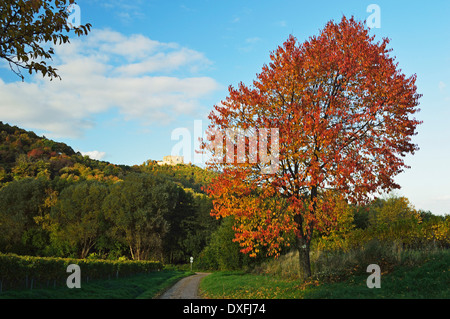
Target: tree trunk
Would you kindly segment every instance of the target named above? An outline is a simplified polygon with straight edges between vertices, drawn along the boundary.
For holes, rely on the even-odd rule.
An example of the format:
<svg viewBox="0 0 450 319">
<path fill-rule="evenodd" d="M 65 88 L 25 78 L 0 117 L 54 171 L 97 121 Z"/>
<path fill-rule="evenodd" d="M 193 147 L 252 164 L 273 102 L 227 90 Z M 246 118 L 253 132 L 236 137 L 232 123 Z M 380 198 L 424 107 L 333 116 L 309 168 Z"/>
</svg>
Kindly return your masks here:
<svg viewBox="0 0 450 319">
<path fill-rule="evenodd" d="M 299 254 L 299 266 L 300 278 L 303 280 L 307 279 L 312 276 L 311 275 L 310 256 L 310 244 L 303 238 L 298 238 L 297 236 L 297 247 Z"/>
<path fill-rule="evenodd" d="M 135 260 L 135 255 L 134 254 L 132 245 L 130 244 L 129 246 L 132 259 L 133 260 Z"/>
<path fill-rule="evenodd" d="M 299 255 L 299 266 L 300 276 L 302 280 L 307 279 L 311 277 L 310 252 L 310 244 L 314 227 L 314 222 L 310 221 L 304 221 L 300 215 L 298 221 L 298 229 L 299 233 L 296 238 L 296 242 Z M 315 216 L 317 206 L 316 202 L 318 194 L 318 189 L 316 185 L 311 188 L 310 201 L 312 204 L 311 215 Z M 305 222 L 306 222 L 307 226 L 304 232 L 302 225 Z"/>
<path fill-rule="evenodd" d="M 95 241 L 93 241 L 89 239 L 85 239 L 83 242 L 81 254 L 81 259 L 86 259 L 91 249 L 95 244 Z"/>
</svg>

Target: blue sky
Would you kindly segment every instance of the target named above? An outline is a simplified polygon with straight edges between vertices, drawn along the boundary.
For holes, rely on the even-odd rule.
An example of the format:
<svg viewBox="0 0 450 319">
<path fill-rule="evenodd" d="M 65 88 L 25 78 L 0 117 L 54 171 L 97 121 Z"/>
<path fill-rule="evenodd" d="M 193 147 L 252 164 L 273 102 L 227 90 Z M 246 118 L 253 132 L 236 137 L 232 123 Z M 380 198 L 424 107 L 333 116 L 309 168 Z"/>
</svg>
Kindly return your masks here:
<svg viewBox="0 0 450 319">
<path fill-rule="evenodd" d="M 366 12 L 369 4 L 376 4 L 380 9 L 381 26 L 371 30 L 377 39 L 388 37 L 400 67 L 407 76 L 417 73 L 418 92 L 423 94 L 418 118 L 423 121 L 414 140 L 420 146 L 420 151 L 406 159 L 411 168 L 396 178 L 402 187 L 397 193 L 409 198 L 416 208 L 429 210 L 437 214 L 450 213 L 450 11 L 450 1 L 334 1 L 267 1 L 261 0 L 221 1 L 79 0 L 81 23 L 92 23 L 92 32 L 86 37 L 71 36 L 71 44 L 55 48 L 56 54 L 52 62 L 59 68 L 62 80 L 49 81 L 39 76 L 27 76 L 23 83 L 8 68 L 7 64 L 0 64 L 0 120 L 69 144 L 76 150 L 115 164 L 140 164 L 148 159 L 159 160 L 170 153 L 178 141 L 170 139 L 176 128 L 186 128 L 194 144 L 194 120 L 201 121 L 204 130 L 208 124 L 206 116 L 214 106 L 226 97 L 228 86 L 243 82 L 249 85 L 264 64 L 269 62 L 269 54 L 292 33 L 300 42 L 317 33 L 331 19 L 339 21 L 344 14 L 365 21 L 374 12 Z"/>
</svg>

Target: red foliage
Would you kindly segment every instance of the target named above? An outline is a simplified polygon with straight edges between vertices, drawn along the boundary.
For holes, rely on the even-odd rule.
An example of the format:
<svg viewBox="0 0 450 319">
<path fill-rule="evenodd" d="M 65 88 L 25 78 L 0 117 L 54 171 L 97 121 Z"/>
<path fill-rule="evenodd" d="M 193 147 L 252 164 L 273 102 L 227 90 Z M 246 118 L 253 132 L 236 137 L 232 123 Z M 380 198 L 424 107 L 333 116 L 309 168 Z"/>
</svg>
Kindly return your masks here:
<svg viewBox="0 0 450 319">
<path fill-rule="evenodd" d="M 43 150 L 39 148 L 35 148 L 28 152 L 27 156 L 34 159 L 40 158 L 44 153 L 44 150 Z"/>
<path fill-rule="evenodd" d="M 204 144 L 204 148 L 216 147 L 209 166 L 224 172 L 209 186 L 208 192 L 214 203 L 213 215 L 220 217 L 232 215 L 236 218 L 236 240 L 242 244 L 244 252 L 256 254 L 263 245 L 269 253 L 277 254 L 285 233 L 295 233 L 299 246 L 309 245 L 313 230 L 320 225 L 327 225 L 336 220 L 338 201 L 365 202 L 371 193 L 399 188 L 393 178 L 407 167 L 403 159 L 406 154 L 413 154 L 419 148 L 411 141 L 420 122 L 412 117 L 418 110 L 420 94 L 416 93 L 416 76 L 407 77 L 398 69 L 393 57 L 389 57 L 388 38 L 376 43 L 362 23 L 343 17 L 340 23 L 329 22 L 318 36 L 313 36 L 301 45 L 292 35 L 270 55 L 271 62 L 264 66 L 251 88 L 242 83 L 236 88 L 229 86 L 229 96 L 211 112 L 210 141 Z M 250 135 L 260 128 L 279 128 L 279 169 L 272 174 L 262 174 L 267 165 L 250 160 Z M 219 152 L 213 140 L 214 134 L 231 128 L 246 130 L 245 146 L 246 158 L 245 162 L 225 161 L 225 152 Z"/>
</svg>

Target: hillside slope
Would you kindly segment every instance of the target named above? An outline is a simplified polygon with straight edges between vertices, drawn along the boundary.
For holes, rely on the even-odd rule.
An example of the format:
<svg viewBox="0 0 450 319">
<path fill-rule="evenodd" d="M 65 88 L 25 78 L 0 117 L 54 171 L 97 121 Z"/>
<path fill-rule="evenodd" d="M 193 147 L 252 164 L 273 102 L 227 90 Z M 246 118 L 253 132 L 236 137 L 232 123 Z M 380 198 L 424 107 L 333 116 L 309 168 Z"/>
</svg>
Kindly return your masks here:
<svg viewBox="0 0 450 319">
<path fill-rule="evenodd" d="M 38 136 L 33 132 L 0 122 L 0 251 L 29 255 L 66 257 L 71 256 L 83 258 L 90 255 L 103 258 L 113 258 L 122 257 L 136 259 L 157 259 L 172 263 L 186 261 L 188 257 L 199 254 L 207 243 L 210 235 L 217 227 L 217 221 L 210 215 L 211 201 L 202 190 L 215 174 L 194 165 L 161 166 L 150 160 L 141 165 L 127 166 L 92 159 L 75 151 L 68 145 Z"/>
</svg>

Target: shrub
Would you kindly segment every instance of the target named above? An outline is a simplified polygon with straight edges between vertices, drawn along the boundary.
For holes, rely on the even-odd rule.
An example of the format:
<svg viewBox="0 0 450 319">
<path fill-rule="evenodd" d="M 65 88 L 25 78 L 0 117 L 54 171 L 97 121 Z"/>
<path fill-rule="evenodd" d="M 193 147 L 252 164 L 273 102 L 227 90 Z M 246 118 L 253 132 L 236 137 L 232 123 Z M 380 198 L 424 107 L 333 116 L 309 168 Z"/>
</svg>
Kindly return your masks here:
<svg viewBox="0 0 450 319">
<path fill-rule="evenodd" d="M 48 284 L 58 285 L 65 284 L 66 280 L 69 275 L 66 271 L 68 265 L 73 264 L 80 266 L 82 280 L 100 279 L 113 278 L 134 275 L 163 269 L 161 262 L 147 261 L 128 261 L 96 260 L 63 258 L 43 257 L 20 256 L 12 254 L 4 254 L 0 253 L 0 281 L 2 289 L 32 288 L 31 283 L 35 286 L 38 285 Z"/>
</svg>

